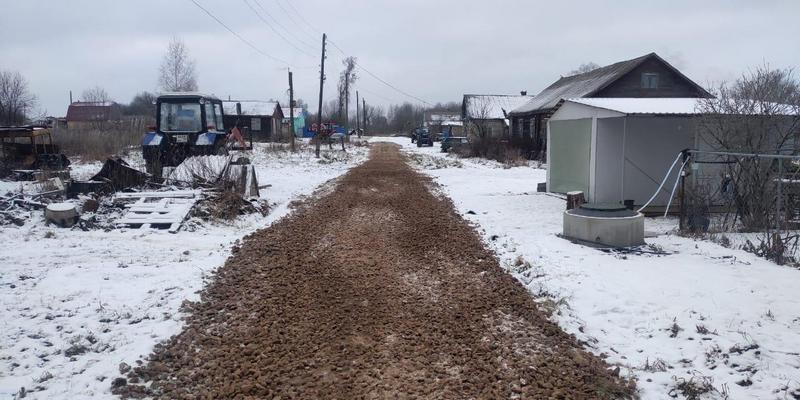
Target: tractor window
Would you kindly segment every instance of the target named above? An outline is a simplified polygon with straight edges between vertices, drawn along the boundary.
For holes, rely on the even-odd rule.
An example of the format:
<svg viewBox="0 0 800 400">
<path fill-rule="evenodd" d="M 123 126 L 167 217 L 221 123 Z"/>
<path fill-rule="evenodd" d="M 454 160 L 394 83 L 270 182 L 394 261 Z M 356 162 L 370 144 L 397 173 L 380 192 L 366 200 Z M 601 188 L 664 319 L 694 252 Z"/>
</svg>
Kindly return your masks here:
<svg viewBox="0 0 800 400">
<path fill-rule="evenodd" d="M 216 129 L 216 125 L 217 126 L 215 117 L 214 108 L 213 104 L 210 102 L 206 102 L 205 105 L 206 121 L 206 125 L 209 126 L 213 126 L 213 130 L 214 129 Z M 209 130 L 212 130 L 212 128 L 209 128 Z"/>
<path fill-rule="evenodd" d="M 197 103 L 169 103 L 165 102 L 160 104 L 160 130 L 163 132 L 197 132 L 201 131 L 201 105 Z"/>
<path fill-rule="evenodd" d="M 214 105 L 216 117 L 216 121 L 217 121 L 216 127 L 218 131 L 224 131 L 223 114 L 221 106 L 221 104 L 215 103 Z"/>
</svg>

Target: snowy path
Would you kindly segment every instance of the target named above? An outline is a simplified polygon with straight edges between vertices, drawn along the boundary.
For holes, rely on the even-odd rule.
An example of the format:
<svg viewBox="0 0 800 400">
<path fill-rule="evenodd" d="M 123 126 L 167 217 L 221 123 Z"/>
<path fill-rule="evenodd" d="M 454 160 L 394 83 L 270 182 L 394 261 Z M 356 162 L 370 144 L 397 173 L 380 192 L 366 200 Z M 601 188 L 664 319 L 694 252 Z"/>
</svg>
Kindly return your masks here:
<svg viewBox="0 0 800 400">
<path fill-rule="evenodd" d="M 289 202 L 310 194 L 321 184 L 340 175 L 366 159 L 366 148 L 354 147 L 346 154 L 325 150 L 320 161 L 308 150 L 295 154 L 269 151 L 260 146 L 251 156 L 262 184 L 271 184 L 261 192 L 274 206 L 268 217 L 248 216 L 230 225 L 206 224 L 193 231 L 186 229 L 172 235 L 163 231 L 115 230 L 111 232 L 70 230 L 46 227 L 38 214 L 22 227 L 0 226 L 0 240 L 3 244 L 0 265 L 0 398 L 8 399 L 25 387 L 29 398 L 70 399 L 111 397 L 109 378 L 119 375 L 119 363 L 132 363 L 150 352 L 155 344 L 178 332 L 182 325 L 180 307 L 184 300 L 196 300 L 196 292 L 202 288 L 206 277 L 228 258 L 232 244 L 250 232 L 272 223 L 290 212 Z M 85 176 L 93 173 L 82 169 L 80 173 Z"/>
<path fill-rule="evenodd" d="M 712 243 L 663 234 L 675 228 L 673 220 L 648 220 L 646 230 L 661 233 L 646 242 L 671 254 L 667 256 L 608 254 L 558 238 L 565 204 L 562 199 L 536 192 L 537 183 L 545 181 L 546 170 L 529 167 L 504 168 L 496 163 L 483 160 L 455 159 L 439 153 L 439 147 L 418 149 L 405 138 L 392 138 L 420 161 L 425 172 L 434 177 L 464 216 L 477 224 L 485 240 L 493 246 L 501 260 L 534 294 L 560 306 L 555 318 L 562 327 L 586 342 L 598 354 L 605 354 L 609 362 L 636 376 L 643 399 L 664 399 L 677 382 L 693 380 L 694 384 L 709 381 L 718 392 L 712 398 L 727 392 L 731 398 L 798 398 L 800 391 L 800 271 L 777 265 L 742 251 L 727 249 Z"/>
</svg>

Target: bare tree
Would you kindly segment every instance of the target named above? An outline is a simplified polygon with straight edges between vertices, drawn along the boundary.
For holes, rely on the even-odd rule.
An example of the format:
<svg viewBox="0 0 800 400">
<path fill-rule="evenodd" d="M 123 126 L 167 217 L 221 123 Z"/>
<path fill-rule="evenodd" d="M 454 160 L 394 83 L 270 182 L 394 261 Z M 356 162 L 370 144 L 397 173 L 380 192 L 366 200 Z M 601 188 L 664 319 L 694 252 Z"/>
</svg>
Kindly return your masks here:
<svg viewBox="0 0 800 400">
<path fill-rule="evenodd" d="M 588 63 L 583 63 L 577 68 L 569 72 L 568 76 L 571 76 L 580 74 L 592 71 L 601 67 L 597 64 L 593 62 L 586 62 Z"/>
<path fill-rule="evenodd" d="M 171 92 L 180 91 L 196 91 L 198 87 L 197 82 L 195 68 L 195 62 L 191 59 L 188 51 L 183 41 L 174 36 L 168 46 L 168 48 L 160 67 L 159 85 L 162 90 Z"/>
<path fill-rule="evenodd" d="M 20 125 L 25 123 L 29 114 L 36 104 L 36 96 L 30 92 L 26 79 L 17 71 L 0 71 L 0 125 Z"/>
<path fill-rule="evenodd" d="M 347 124 L 348 120 L 348 108 L 352 86 L 358 78 L 355 72 L 356 62 L 356 57 L 347 57 L 342 62 L 345 68 L 341 73 L 338 85 L 338 122 L 341 123 Z"/>
<path fill-rule="evenodd" d="M 396 132 L 407 132 L 414 128 L 422 125 L 424 121 L 424 115 L 425 109 L 421 106 L 406 102 L 400 105 L 393 105 L 389 107 L 388 114 L 389 125 L 392 130 Z"/>
<path fill-rule="evenodd" d="M 103 87 L 99 86 L 94 87 L 89 89 L 84 90 L 81 96 L 81 100 L 85 102 L 98 103 L 104 103 L 112 101 L 108 93 Z"/>
<path fill-rule="evenodd" d="M 147 91 L 143 91 L 143 92 L 136 94 L 128 105 L 124 109 L 124 114 L 129 115 L 155 117 L 155 107 L 156 95 Z"/>
<path fill-rule="evenodd" d="M 722 163 L 715 171 L 718 177 L 706 177 L 698 183 L 706 186 L 693 189 L 691 211 L 707 209 L 711 204 L 724 201 L 733 214 L 732 218 L 725 218 L 721 228 L 763 232 L 784 226 L 790 208 L 779 188 L 786 174 L 792 174 L 796 179 L 800 170 L 787 160 L 763 156 L 776 154 L 791 155 L 800 155 L 800 84 L 791 70 L 772 69 L 765 65 L 751 71 L 732 83 L 722 83 L 710 91 L 716 97 L 701 100 L 698 111 L 703 115 L 698 121 L 698 132 L 704 144 L 713 150 L 731 153 L 751 154 L 760 156 L 728 155 L 718 157 L 712 161 Z M 788 239 L 797 242 L 798 236 L 790 237 L 768 234 L 758 246 L 767 257 L 782 263 Z"/>
</svg>

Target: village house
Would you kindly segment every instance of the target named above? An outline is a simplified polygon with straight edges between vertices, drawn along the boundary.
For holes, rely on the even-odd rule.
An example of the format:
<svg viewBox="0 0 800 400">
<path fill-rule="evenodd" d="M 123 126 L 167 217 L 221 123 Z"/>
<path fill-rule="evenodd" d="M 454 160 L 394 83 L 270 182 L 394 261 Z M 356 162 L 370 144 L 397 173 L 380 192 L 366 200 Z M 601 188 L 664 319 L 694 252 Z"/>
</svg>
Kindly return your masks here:
<svg viewBox="0 0 800 400">
<path fill-rule="evenodd" d="M 470 135 L 474 135 L 483 136 L 489 138 L 497 138 L 501 140 L 507 140 L 509 136 L 509 121 L 507 115 L 510 111 L 528 102 L 532 98 L 522 91 L 520 95 L 492 95 L 464 94 L 462 102 L 462 117 L 465 127 L 465 131 Z"/>
<path fill-rule="evenodd" d="M 423 126 L 428 128 L 431 133 L 455 136 L 463 136 L 464 132 L 462 118 L 460 112 L 438 111 L 430 111 L 425 113 L 425 116 Z"/>
<path fill-rule="evenodd" d="M 109 123 L 118 122 L 122 120 L 122 108 L 117 102 L 72 102 L 68 107 L 67 114 L 65 118 L 67 128 L 72 129 L 99 128 L 104 126 Z"/>
<path fill-rule="evenodd" d="M 547 145 L 545 141 L 547 121 L 564 99 L 589 98 L 705 98 L 710 97 L 709 93 L 655 53 L 650 53 L 641 57 L 619 62 L 584 73 L 561 78 L 546 88 L 525 104 L 510 111 L 511 129 L 512 137 L 523 146 L 531 158 L 540 158 Z"/>
<path fill-rule="evenodd" d="M 264 101 L 252 100 L 248 101 L 236 100 L 223 100 L 224 120 L 224 124 L 226 128 L 232 128 L 235 126 L 246 127 L 252 135 L 253 141 L 268 141 L 282 138 L 283 132 L 282 130 L 284 115 L 283 111 L 279 103 L 275 101 Z"/>
</svg>

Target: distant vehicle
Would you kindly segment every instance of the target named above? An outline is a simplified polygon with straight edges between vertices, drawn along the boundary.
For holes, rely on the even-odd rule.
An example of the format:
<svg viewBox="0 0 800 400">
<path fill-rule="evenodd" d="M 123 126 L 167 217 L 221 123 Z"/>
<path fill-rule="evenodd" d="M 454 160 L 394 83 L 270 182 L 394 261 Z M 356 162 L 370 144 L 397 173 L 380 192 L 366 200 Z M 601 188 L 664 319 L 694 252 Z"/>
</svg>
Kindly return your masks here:
<svg viewBox="0 0 800 400">
<path fill-rule="evenodd" d="M 68 167 L 70 162 L 66 156 L 60 152 L 59 146 L 53 144 L 51 130 L 41 126 L 15 126 L 13 127 L 0 127 L 0 166 L 10 170 L 62 170 Z"/>
<path fill-rule="evenodd" d="M 469 145 L 469 141 L 467 137 L 446 136 L 448 137 L 443 138 L 441 142 L 441 151 L 446 153 L 460 148 L 463 148 Z"/>
<path fill-rule="evenodd" d="M 428 146 L 433 146 L 434 141 L 432 136 L 427 128 L 422 127 L 418 127 L 413 131 L 412 136 L 412 143 L 416 142 L 417 147 Z"/>
<path fill-rule="evenodd" d="M 222 101 L 215 97 L 198 93 L 168 93 L 159 96 L 156 101 L 156 127 L 150 127 L 150 132 L 146 133 L 142 145 L 142 150 L 147 172 L 157 177 L 161 177 L 163 167 L 169 166 L 173 167 L 178 165 L 188 157 L 202 155 L 221 155 L 227 152 L 226 146 L 228 135 L 224 127 Z M 240 133 L 237 139 L 243 143 Z"/>
</svg>

